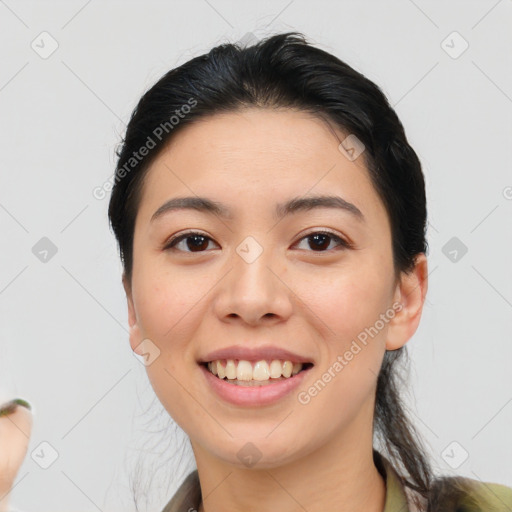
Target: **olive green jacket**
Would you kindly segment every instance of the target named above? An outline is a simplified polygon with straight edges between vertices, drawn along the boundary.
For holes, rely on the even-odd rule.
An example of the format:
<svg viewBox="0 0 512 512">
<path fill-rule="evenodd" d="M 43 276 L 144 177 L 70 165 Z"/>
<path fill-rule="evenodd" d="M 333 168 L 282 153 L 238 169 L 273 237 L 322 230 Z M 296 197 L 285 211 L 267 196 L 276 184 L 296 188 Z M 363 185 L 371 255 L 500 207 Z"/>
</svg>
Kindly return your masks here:
<svg viewBox="0 0 512 512">
<path fill-rule="evenodd" d="M 456 477 L 467 487 L 460 487 L 459 492 L 443 493 L 444 484 L 455 477 L 436 479 L 436 487 L 438 498 L 435 505 L 428 512 L 512 512 L 512 488 L 500 484 L 482 482 L 473 479 Z M 386 483 L 386 498 L 383 512 L 416 512 L 426 508 L 425 500 L 417 493 L 404 486 L 400 477 L 387 459 L 374 449 L 374 460 L 377 468 L 384 478 Z M 162 512 L 197 512 L 201 501 L 201 492 L 197 469 L 189 474 L 170 501 L 164 508 Z"/>
</svg>

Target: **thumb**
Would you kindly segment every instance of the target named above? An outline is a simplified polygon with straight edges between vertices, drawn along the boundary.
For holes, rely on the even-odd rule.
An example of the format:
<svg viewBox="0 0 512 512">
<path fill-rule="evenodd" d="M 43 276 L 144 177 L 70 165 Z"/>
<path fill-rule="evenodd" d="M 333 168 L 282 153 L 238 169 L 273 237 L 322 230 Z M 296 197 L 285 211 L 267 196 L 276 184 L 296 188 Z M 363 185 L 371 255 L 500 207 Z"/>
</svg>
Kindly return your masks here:
<svg viewBox="0 0 512 512">
<path fill-rule="evenodd" d="M 0 512 L 7 509 L 7 504 L 8 496 L 27 452 L 33 424 L 33 417 L 30 404 L 24 400 L 20 399 L 15 399 L 0 406 Z"/>
</svg>

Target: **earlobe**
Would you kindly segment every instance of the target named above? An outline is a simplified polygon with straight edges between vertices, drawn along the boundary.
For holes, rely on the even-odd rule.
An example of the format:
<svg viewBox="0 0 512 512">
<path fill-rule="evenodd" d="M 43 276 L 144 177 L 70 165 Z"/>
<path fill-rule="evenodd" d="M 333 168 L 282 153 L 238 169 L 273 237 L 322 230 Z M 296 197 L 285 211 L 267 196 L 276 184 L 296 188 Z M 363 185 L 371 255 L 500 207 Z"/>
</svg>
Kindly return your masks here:
<svg viewBox="0 0 512 512">
<path fill-rule="evenodd" d="M 122 281 L 126 296 L 127 301 L 128 313 L 128 321 L 130 330 L 129 334 L 130 346 L 134 352 L 140 355 L 137 349 L 140 345 L 142 339 L 135 309 L 134 304 L 132 291 L 131 286 L 127 279 L 126 275 L 123 273 Z"/>
<path fill-rule="evenodd" d="M 395 301 L 401 304 L 401 308 L 389 323 L 386 342 L 386 350 L 395 350 L 405 345 L 413 335 L 417 329 L 421 316 L 428 287 L 428 263 L 424 253 L 420 253 L 416 258 L 414 269 L 409 274 L 403 273 L 400 281 L 395 292 Z"/>
</svg>

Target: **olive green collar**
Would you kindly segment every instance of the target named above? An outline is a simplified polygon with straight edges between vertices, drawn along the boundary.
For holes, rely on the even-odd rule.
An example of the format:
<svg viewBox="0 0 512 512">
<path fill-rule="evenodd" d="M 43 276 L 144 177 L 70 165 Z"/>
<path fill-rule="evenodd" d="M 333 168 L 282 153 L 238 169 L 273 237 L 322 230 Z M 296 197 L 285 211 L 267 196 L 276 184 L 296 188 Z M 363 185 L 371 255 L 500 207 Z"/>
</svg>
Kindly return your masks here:
<svg viewBox="0 0 512 512">
<path fill-rule="evenodd" d="M 388 460 L 384 456 L 374 449 L 373 452 L 375 465 L 385 480 L 386 484 L 386 498 L 383 512 L 411 512 L 409 508 L 408 502 L 405 490 L 399 475 Z"/>
</svg>

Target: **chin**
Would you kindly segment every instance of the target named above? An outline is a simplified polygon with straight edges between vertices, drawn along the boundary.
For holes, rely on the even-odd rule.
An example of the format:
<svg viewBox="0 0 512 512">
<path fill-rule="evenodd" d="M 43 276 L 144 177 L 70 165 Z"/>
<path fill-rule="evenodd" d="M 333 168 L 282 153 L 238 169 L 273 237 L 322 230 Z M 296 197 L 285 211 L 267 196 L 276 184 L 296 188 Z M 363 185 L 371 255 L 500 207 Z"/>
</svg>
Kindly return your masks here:
<svg viewBox="0 0 512 512">
<path fill-rule="evenodd" d="M 251 438 L 248 434 L 242 438 L 232 438 L 228 441 L 224 441 L 221 448 L 217 445 L 210 450 L 210 455 L 219 459 L 228 464 L 240 469 L 256 470 L 277 468 L 292 463 L 303 455 L 302 450 L 293 441 L 284 446 L 282 439 L 270 439 L 270 437 L 255 437 Z"/>
</svg>

